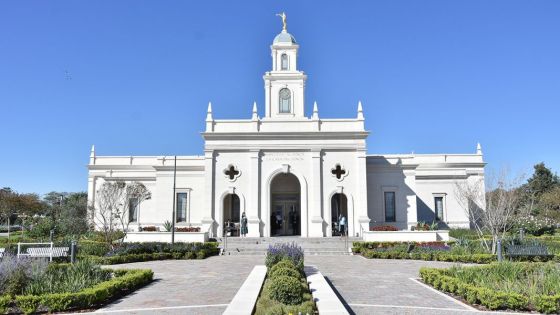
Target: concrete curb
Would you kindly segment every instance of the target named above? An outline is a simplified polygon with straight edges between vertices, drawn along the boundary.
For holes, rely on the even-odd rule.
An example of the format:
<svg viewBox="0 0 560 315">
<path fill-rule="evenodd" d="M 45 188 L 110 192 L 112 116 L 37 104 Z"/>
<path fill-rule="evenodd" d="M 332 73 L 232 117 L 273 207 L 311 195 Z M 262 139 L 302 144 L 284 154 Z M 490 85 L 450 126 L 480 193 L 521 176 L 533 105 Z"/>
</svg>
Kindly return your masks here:
<svg viewBox="0 0 560 315">
<path fill-rule="evenodd" d="M 349 314 L 345 307 L 324 277 L 315 266 L 305 266 L 305 272 L 307 277 L 307 281 L 314 300 L 318 308 L 319 314 Z"/>
<path fill-rule="evenodd" d="M 234 297 L 225 310 L 224 315 L 241 315 L 252 314 L 258 297 L 265 279 L 267 270 L 266 266 L 262 265 L 256 265 L 253 269 Z"/>
</svg>

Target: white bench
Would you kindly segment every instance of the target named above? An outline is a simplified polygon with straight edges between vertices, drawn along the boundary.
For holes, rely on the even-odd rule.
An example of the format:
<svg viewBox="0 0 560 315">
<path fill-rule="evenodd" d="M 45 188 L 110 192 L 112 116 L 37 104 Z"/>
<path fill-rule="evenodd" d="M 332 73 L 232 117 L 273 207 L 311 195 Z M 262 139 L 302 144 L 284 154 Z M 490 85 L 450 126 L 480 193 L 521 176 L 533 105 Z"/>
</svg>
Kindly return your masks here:
<svg viewBox="0 0 560 315">
<path fill-rule="evenodd" d="M 53 258 L 60 257 L 68 257 L 69 247 L 54 247 L 52 243 L 18 243 L 18 252 L 17 257 L 23 257 L 21 256 L 36 258 L 49 258 L 51 262 Z M 48 247 L 29 247 L 22 251 L 22 245 L 48 245 Z"/>
<path fill-rule="evenodd" d="M 51 253 L 52 253 L 52 257 L 68 257 L 69 247 L 43 247 L 41 248 L 27 248 L 27 250 L 25 254 L 31 257 L 51 257 Z"/>
<path fill-rule="evenodd" d="M 2 258 L 4 254 L 5 250 L 5 248 L 0 248 L 0 258 Z"/>
</svg>

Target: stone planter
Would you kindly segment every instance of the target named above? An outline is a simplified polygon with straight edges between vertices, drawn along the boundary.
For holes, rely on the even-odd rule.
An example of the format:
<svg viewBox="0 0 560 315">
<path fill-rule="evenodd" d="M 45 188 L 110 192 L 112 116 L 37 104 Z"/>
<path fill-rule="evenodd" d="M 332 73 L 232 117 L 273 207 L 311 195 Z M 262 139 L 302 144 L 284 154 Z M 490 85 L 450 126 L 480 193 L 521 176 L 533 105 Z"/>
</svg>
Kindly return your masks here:
<svg viewBox="0 0 560 315">
<path fill-rule="evenodd" d="M 363 231 L 363 240 L 370 242 L 422 242 L 445 241 L 449 241 L 449 231 L 445 230 L 429 231 L 408 231 L 405 230 L 401 231 Z"/>
<path fill-rule="evenodd" d="M 171 232 L 128 232 L 125 238 L 124 242 L 171 242 Z M 175 242 L 205 242 L 209 240 L 208 232 L 175 232 Z"/>
</svg>

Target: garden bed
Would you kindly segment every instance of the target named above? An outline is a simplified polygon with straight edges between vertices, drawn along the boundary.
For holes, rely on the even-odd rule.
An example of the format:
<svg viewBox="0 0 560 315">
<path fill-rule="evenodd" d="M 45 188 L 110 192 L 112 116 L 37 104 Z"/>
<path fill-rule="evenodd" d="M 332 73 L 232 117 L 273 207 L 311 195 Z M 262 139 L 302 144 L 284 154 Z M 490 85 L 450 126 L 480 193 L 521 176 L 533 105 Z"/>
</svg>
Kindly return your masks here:
<svg viewBox="0 0 560 315">
<path fill-rule="evenodd" d="M 175 244 L 156 242 L 150 243 L 125 243 L 115 249 L 106 251 L 102 257 L 96 257 L 95 253 L 103 253 L 107 248 L 100 244 L 93 246 L 91 244 L 84 248 L 79 248 L 79 253 L 85 257 L 89 257 L 97 262 L 101 264 L 107 265 L 127 263 L 157 260 L 178 259 L 202 259 L 219 254 L 218 244 L 214 242 L 198 243 L 175 243 Z"/>
<path fill-rule="evenodd" d="M 486 252 L 476 241 L 460 242 L 453 242 L 448 242 L 354 242 L 352 249 L 353 253 L 361 255 L 366 258 L 387 259 L 408 259 L 432 261 L 441 261 L 485 264 L 497 261 L 497 256 Z M 547 257 L 537 256 L 517 257 L 516 260 L 521 261 L 532 261 L 539 262 L 552 260 L 560 262 L 560 255 Z"/>
<path fill-rule="evenodd" d="M 47 264 L 42 260 L 17 259 L 13 257 L 3 258 L 0 268 L 0 306 L 0 313 L 23 313 L 71 311 L 96 308 L 117 298 L 123 296 L 152 281 L 154 273 L 150 270 L 122 270 L 102 269 L 92 261 L 84 260 L 72 265 L 68 264 Z"/>
<path fill-rule="evenodd" d="M 257 300 L 256 307 L 254 314 L 259 315 L 292 314 L 316 314 L 316 307 L 311 294 L 304 271 L 304 257 L 303 250 L 295 244 L 277 244 L 268 248 L 266 259 L 267 275 L 261 292 Z"/>
<path fill-rule="evenodd" d="M 537 311 L 544 313 L 560 313 L 560 266 L 552 263 L 536 263 L 502 262 L 484 266 L 464 267 L 458 266 L 447 269 L 425 268 L 420 268 L 420 275 L 423 281 L 437 289 L 457 296 L 476 306 L 479 305 L 491 310 Z"/>
</svg>

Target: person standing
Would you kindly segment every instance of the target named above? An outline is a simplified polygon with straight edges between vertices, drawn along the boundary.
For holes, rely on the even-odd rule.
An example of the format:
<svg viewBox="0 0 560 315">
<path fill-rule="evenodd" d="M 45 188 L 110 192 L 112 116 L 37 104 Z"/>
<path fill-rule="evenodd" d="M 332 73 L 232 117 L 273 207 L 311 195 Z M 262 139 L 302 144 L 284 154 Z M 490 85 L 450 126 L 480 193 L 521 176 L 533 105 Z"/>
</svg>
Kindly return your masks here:
<svg viewBox="0 0 560 315">
<path fill-rule="evenodd" d="M 339 225 L 339 230 L 341 237 L 344 236 L 345 236 L 346 230 L 346 217 L 343 215 L 340 216 Z"/>
<path fill-rule="evenodd" d="M 240 228 L 241 230 L 241 235 L 242 237 L 246 237 L 246 235 L 248 232 L 248 225 L 247 227 L 248 221 L 245 212 L 242 213 L 241 224 Z"/>
</svg>

